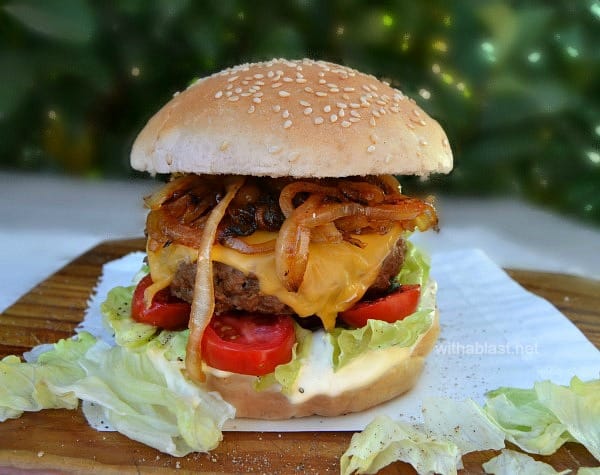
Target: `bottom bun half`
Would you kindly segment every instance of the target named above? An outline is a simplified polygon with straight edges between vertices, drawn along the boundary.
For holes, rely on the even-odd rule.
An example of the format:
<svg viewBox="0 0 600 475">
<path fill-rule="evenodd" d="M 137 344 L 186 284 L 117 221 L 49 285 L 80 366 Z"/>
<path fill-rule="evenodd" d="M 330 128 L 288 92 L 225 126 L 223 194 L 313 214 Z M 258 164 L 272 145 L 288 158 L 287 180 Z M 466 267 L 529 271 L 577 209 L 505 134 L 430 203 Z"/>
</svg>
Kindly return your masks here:
<svg viewBox="0 0 600 475">
<path fill-rule="evenodd" d="M 276 385 L 269 389 L 258 392 L 253 388 L 257 377 L 219 371 L 207 372 L 207 389 L 218 391 L 222 397 L 236 408 L 236 417 L 241 418 L 268 419 L 285 419 L 314 415 L 333 416 L 362 411 L 394 398 L 410 390 L 416 383 L 422 371 L 427 354 L 433 349 L 439 334 L 439 321 L 437 307 L 433 312 L 432 324 L 411 347 L 405 348 L 392 347 L 380 350 L 373 350 L 351 362 L 338 371 L 319 369 L 313 373 L 301 375 L 298 386 L 292 395 L 283 394 Z M 321 342 L 327 338 L 322 333 Z"/>
</svg>

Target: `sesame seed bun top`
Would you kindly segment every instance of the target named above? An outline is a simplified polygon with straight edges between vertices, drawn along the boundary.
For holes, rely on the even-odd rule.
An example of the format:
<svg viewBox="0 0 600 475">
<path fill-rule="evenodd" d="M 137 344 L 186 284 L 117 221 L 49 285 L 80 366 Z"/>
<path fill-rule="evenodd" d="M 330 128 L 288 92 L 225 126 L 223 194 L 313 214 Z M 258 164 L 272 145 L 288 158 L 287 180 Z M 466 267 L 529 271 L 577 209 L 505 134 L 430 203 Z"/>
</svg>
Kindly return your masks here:
<svg viewBox="0 0 600 475">
<path fill-rule="evenodd" d="M 151 118 L 134 143 L 131 154 L 132 168 L 153 173 L 242 174 L 255 176 L 334 177 L 390 174 L 426 176 L 435 172 L 448 173 L 452 168 L 452 153 L 442 127 L 411 100 L 397 90 L 371 76 L 337 64 L 304 59 L 292 61 L 279 59 L 266 62 L 236 66 L 197 81 L 186 90 L 178 94 Z"/>
</svg>

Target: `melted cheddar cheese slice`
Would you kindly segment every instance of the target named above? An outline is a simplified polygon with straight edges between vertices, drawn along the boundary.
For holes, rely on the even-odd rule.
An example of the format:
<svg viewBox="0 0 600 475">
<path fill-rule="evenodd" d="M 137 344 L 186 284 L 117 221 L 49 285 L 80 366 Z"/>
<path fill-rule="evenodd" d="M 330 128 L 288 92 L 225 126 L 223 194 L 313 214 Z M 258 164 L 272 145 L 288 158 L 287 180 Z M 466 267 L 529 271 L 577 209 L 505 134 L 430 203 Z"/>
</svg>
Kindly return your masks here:
<svg viewBox="0 0 600 475">
<path fill-rule="evenodd" d="M 377 277 L 382 263 L 395 246 L 402 233 L 400 227 L 395 227 L 385 235 L 372 234 L 357 236 L 366 246 L 362 249 L 346 242 L 334 244 L 324 243 L 310 243 L 308 263 L 303 281 L 297 292 L 290 292 L 285 289 L 275 272 L 275 253 L 248 255 L 218 244 L 212 247 L 212 260 L 223 263 L 239 270 L 245 274 L 254 274 L 258 279 L 261 292 L 276 297 L 291 308 L 301 317 L 316 315 L 320 317 L 326 329 L 333 328 L 338 313 L 350 307 L 361 298 Z M 180 245 L 172 244 L 155 252 L 148 251 L 148 260 L 153 280 L 158 290 L 169 285 L 180 263 L 185 262 L 194 262 L 197 257 L 197 250 Z M 257 243 L 276 238 L 276 233 L 256 232 L 246 240 Z"/>
</svg>

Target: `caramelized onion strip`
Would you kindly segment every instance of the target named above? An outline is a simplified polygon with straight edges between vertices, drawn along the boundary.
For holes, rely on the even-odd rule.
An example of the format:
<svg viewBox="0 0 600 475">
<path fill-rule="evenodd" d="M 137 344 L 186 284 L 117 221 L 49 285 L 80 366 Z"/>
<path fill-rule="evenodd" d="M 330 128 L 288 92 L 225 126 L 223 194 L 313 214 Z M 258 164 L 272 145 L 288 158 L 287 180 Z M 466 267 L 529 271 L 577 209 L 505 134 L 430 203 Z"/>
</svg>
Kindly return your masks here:
<svg viewBox="0 0 600 475">
<path fill-rule="evenodd" d="M 226 194 L 223 198 L 212 210 L 204 226 L 199 247 L 193 299 L 189 324 L 190 331 L 186 349 L 186 358 L 185 363 L 188 374 L 193 381 L 202 382 L 206 379 L 202 370 L 201 347 L 202 335 L 212 316 L 215 304 L 214 297 L 213 270 L 211 255 L 211 251 L 217 234 L 218 226 L 224 215 L 228 206 L 244 182 L 244 178 L 237 178 L 227 185 Z"/>
<path fill-rule="evenodd" d="M 186 175 L 173 179 L 157 191 L 144 199 L 146 206 L 152 210 L 156 210 L 164 203 L 172 197 L 176 192 L 186 192 L 193 187 L 199 186 L 199 176 L 190 174 L 191 175 Z"/>
<path fill-rule="evenodd" d="M 310 197 L 291 214 L 284 222 L 277 237 L 275 259 L 276 272 L 278 277 L 288 291 L 293 292 L 297 291 L 302 283 L 308 262 L 309 245 L 311 237 L 309 228 L 298 222 L 298 217 L 304 213 L 313 214 L 316 207 L 320 202 L 320 197 L 315 195 Z"/>
<path fill-rule="evenodd" d="M 225 246 L 244 254 L 262 254 L 272 252 L 275 250 L 277 240 L 273 239 L 265 242 L 250 244 L 240 237 L 228 236 L 221 239 L 221 243 Z"/>
<path fill-rule="evenodd" d="M 293 199 L 299 193 L 304 193 L 318 194 L 324 196 L 328 196 L 343 199 L 343 195 L 339 189 L 333 186 L 319 185 L 321 184 L 305 181 L 296 181 L 285 186 L 280 193 L 279 201 L 280 207 L 285 217 L 288 218 L 294 210 Z"/>
</svg>

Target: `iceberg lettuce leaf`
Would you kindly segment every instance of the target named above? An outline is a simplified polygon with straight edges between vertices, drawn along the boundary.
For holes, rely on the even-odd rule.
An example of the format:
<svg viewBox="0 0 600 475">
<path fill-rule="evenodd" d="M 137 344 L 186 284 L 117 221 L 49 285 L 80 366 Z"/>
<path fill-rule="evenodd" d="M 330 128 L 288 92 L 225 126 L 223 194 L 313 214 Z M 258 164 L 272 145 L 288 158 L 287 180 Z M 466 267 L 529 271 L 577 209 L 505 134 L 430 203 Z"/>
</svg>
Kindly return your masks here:
<svg viewBox="0 0 600 475">
<path fill-rule="evenodd" d="M 62 340 L 52 346 L 52 349 L 40 355 L 36 363 L 26 363 L 16 356 L 8 356 L 0 360 L 0 422 L 4 421 L 9 418 L 17 418 L 25 411 L 35 411 L 58 408 L 75 409 L 78 405 L 78 398 L 72 390 L 63 390 L 57 391 L 53 389 L 55 385 L 66 385 L 83 377 L 86 373 L 77 363 L 95 342 L 95 338 L 86 333 L 82 333 L 75 339 Z"/>
<path fill-rule="evenodd" d="M 532 474 L 541 475 L 562 475 L 572 472 L 569 470 L 565 470 L 561 472 L 557 472 L 552 466 L 543 462 L 537 461 L 527 454 L 508 449 L 504 449 L 499 455 L 484 463 L 483 466 L 485 473 L 497 475 L 528 475 Z"/>
<path fill-rule="evenodd" d="M 182 371 L 183 363 L 176 358 L 168 359 L 167 352 L 179 352 L 172 340 L 161 342 L 158 338 L 143 351 L 135 351 L 119 346 L 112 347 L 83 331 L 76 338 L 61 340 L 48 351 L 39 355 L 37 361 L 26 363 L 11 355 L 0 362 L 0 420 L 21 416 L 23 411 L 34 411 L 50 408 L 76 409 L 79 400 L 84 401 L 84 414 L 89 415 L 90 408 L 102 414 L 102 418 L 120 432 L 133 439 L 175 456 L 182 456 L 195 451 L 203 452 L 214 449 L 222 438 L 222 426 L 226 420 L 234 417 L 235 411 L 218 393 L 210 392 L 186 379 Z"/>
<path fill-rule="evenodd" d="M 552 413 L 574 439 L 585 446 L 596 459 L 600 462 L 600 380 L 594 380 L 585 382 L 574 376 L 568 387 L 555 384 L 549 381 L 538 382 L 534 386 L 535 393 L 540 403 Z"/>
<path fill-rule="evenodd" d="M 456 474 L 460 458 L 460 451 L 454 443 L 446 441 L 438 441 L 430 438 L 423 432 L 405 423 L 393 420 L 386 416 L 378 416 L 361 432 L 354 434 L 349 447 L 340 459 L 341 473 L 345 475 L 356 473 L 367 474 L 376 473 L 385 466 L 397 461 L 408 462 L 420 473 Z"/>
</svg>

